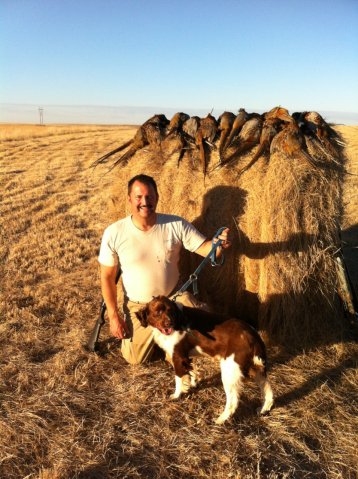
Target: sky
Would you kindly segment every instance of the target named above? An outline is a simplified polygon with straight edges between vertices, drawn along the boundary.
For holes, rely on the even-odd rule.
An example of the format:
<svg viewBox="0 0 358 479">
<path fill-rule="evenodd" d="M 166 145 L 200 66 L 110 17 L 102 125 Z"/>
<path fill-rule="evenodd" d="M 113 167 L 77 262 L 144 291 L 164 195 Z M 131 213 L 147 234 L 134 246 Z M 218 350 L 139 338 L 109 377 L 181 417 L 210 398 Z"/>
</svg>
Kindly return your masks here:
<svg viewBox="0 0 358 479">
<path fill-rule="evenodd" d="M 86 117 L 116 118 L 115 112 L 121 112 L 125 122 L 136 123 L 141 111 L 148 118 L 148 112 L 159 113 L 167 111 L 236 111 L 241 107 L 254 111 L 266 111 L 279 104 L 293 111 L 312 110 L 344 113 L 358 119 L 358 0 L 155 0 L 0 0 L 0 121 L 13 121 L 13 114 L 21 122 L 29 108 L 33 111 L 42 105 L 45 115 L 56 112 L 56 122 L 73 122 L 74 106 Z"/>
</svg>

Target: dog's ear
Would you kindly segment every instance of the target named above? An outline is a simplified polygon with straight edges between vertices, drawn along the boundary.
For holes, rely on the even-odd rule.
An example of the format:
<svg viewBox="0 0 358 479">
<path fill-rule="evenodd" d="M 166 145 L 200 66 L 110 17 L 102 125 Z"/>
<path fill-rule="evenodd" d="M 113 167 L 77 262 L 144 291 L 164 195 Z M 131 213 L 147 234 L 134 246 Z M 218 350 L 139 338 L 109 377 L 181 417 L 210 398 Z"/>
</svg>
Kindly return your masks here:
<svg viewBox="0 0 358 479">
<path fill-rule="evenodd" d="M 175 302 L 174 303 L 174 320 L 175 322 L 174 329 L 176 329 L 180 330 L 183 323 L 184 317 L 183 310 L 182 312 L 181 306 L 177 306 L 179 305 Z"/>
<path fill-rule="evenodd" d="M 147 306 L 136 312 L 135 313 L 135 314 L 138 319 L 143 327 L 147 327 L 148 325 L 147 317 L 149 312 L 148 309 L 148 307 Z"/>
</svg>

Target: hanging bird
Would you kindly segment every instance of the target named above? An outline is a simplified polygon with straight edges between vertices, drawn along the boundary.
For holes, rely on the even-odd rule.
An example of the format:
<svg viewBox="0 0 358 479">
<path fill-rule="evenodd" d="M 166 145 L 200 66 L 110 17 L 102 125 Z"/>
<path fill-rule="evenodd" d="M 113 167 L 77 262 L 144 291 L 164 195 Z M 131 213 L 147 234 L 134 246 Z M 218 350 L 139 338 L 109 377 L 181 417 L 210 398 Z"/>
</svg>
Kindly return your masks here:
<svg viewBox="0 0 358 479">
<path fill-rule="evenodd" d="M 181 134 L 179 137 L 181 144 L 179 148 L 180 152 L 177 163 L 178 168 L 186 150 L 191 149 L 190 144 L 196 145 L 196 138 L 198 130 L 200 126 L 200 118 L 196 116 L 188 117 L 188 119 L 183 122 L 181 129 Z"/>
<path fill-rule="evenodd" d="M 200 125 L 196 135 L 196 143 L 199 148 L 200 152 L 200 158 L 202 169 L 205 177 L 206 172 L 206 168 L 208 161 L 208 154 L 206 144 L 212 147 L 218 130 L 218 125 L 216 119 L 210 113 L 204 118 L 200 119 Z"/>
<path fill-rule="evenodd" d="M 129 160 L 137 151 L 150 144 L 160 144 L 165 135 L 166 128 L 170 121 L 162 114 L 155 115 L 149 119 L 139 127 L 133 139 L 123 144 L 119 147 L 104 155 L 95 161 L 91 166 L 94 167 L 101 163 L 105 163 L 108 158 L 129 146 L 131 147 L 114 162 L 109 171 L 111 170 L 120 163 L 126 164 Z"/>
<path fill-rule="evenodd" d="M 226 144 L 234 122 L 236 117 L 232 112 L 225 111 L 218 119 L 218 130 L 220 131 L 219 148 L 219 159 L 222 163 L 222 156 L 224 152 Z"/>
<path fill-rule="evenodd" d="M 296 121 L 291 123 L 287 123 L 281 132 L 278 133 L 271 142 L 270 153 L 283 153 L 286 157 L 291 158 L 295 158 L 293 157 L 304 159 L 311 167 L 317 168 L 317 164 L 313 160 L 307 152 L 304 137 Z"/>
<path fill-rule="evenodd" d="M 178 112 L 174 114 L 174 115 L 171 119 L 167 129 L 167 136 L 177 133 L 177 134 L 181 134 L 183 125 L 190 117 L 188 114 L 182 112 Z"/>
<path fill-rule="evenodd" d="M 231 131 L 227 139 L 226 144 L 226 148 L 230 147 L 231 144 L 234 140 L 241 130 L 241 129 L 247 120 L 248 119 L 248 115 L 244 108 L 240 108 L 238 113 L 233 123 Z"/>
<path fill-rule="evenodd" d="M 302 114 L 306 129 L 312 133 L 313 133 L 321 140 L 328 139 L 336 134 L 334 131 L 323 118 L 320 114 L 314 111 L 306 112 Z"/>
<path fill-rule="evenodd" d="M 270 111 L 263 114 L 265 120 L 272 118 L 278 119 L 283 121 L 286 122 L 292 123 L 294 121 L 292 117 L 289 113 L 288 110 L 282 107 L 274 107 L 274 108 L 270 110 Z"/>
<path fill-rule="evenodd" d="M 189 137 L 188 140 L 194 142 L 197 134 L 197 132 L 200 126 L 200 118 L 197 116 L 192 116 L 184 123 L 182 128 L 184 133 Z"/>
<path fill-rule="evenodd" d="M 345 170 L 342 164 L 342 148 L 344 147 L 344 143 L 339 135 L 323 118 L 320 114 L 314 111 L 301 113 L 302 122 L 303 124 L 301 128 L 304 134 L 307 143 L 313 142 L 315 147 L 322 151 L 318 158 L 315 158 L 317 163 L 323 166 L 351 175 L 351 173 Z M 335 166 L 331 164 L 329 166 L 329 162 L 333 162 Z"/>
<path fill-rule="evenodd" d="M 200 131 L 202 132 L 203 138 L 210 146 L 214 146 L 213 145 L 218 129 L 218 124 L 214 116 L 212 116 L 210 112 L 205 118 L 200 119 Z"/>
<path fill-rule="evenodd" d="M 227 165 L 230 162 L 238 157 L 241 153 L 245 152 L 254 146 L 259 143 L 262 125 L 262 120 L 259 114 L 258 116 L 252 118 L 245 123 L 242 128 L 235 143 L 236 148 L 229 158 L 227 158 L 223 164 Z"/>
<path fill-rule="evenodd" d="M 187 140 L 186 135 L 183 130 L 183 126 L 186 121 L 190 119 L 190 116 L 185 113 L 181 112 L 177 112 L 171 119 L 167 129 L 167 138 L 174 136 L 176 137 L 179 143 L 178 149 L 179 153 L 177 163 L 178 168 L 180 163 L 184 155 L 187 145 Z"/>
<path fill-rule="evenodd" d="M 148 144 L 160 144 L 165 137 L 166 131 L 169 121 L 165 116 L 166 115 L 155 115 L 148 120 L 142 125 Z"/>
<path fill-rule="evenodd" d="M 279 132 L 281 130 L 282 120 L 278 119 L 274 117 L 270 117 L 264 121 L 260 137 L 260 144 L 257 150 L 252 159 L 238 174 L 241 174 L 249 169 L 259 158 L 265 152 L 270 150 L 270 146 L 273 139 Z"/>
</svg>

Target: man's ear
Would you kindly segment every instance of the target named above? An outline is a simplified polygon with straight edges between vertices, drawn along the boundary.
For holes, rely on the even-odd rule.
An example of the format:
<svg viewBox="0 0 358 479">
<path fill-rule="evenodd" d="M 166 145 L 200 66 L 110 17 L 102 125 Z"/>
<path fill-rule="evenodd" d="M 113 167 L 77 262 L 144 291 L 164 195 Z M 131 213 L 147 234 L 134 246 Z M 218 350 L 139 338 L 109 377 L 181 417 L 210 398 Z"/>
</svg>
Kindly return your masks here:
<svg viewBox="0 0 358 479">
<path fill-rule="evenodd" d="M 135 313 L 135 314 L 138 319 L 143 327 L 147 327 L 148 325 L 147 317 L 148 315 L 148 307 L 146 307 L 136 312 Z"/>
</svg>

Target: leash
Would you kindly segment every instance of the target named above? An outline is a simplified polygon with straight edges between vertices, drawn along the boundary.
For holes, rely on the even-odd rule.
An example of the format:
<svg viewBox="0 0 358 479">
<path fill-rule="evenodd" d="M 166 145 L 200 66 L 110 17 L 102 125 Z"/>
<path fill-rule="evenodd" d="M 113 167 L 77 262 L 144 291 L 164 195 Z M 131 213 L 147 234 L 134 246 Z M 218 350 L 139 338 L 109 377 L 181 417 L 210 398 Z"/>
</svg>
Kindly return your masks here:
<svg viewBox="0 0 358 479">
<path fill-rule="evenodd" d="M 199 274 L 207 263 L 210 261 L 212 266 L 220 266 L 224 264 L 225 259 L 222 253 L 220 264 L 216 260 L 216 251 L 218 247 L 222 245 L 222 240 L 218 240 L 217 242 L 214 242 L 214 239 L 217 239 L 220 234 L 227 228 L 222 226 L 216 233 L 213 238 L 212 243 L 212 248 L 208 255 L 204 259 L 199 265 L 195 271 L 191 274 L 186 282 L 175 294 L 171 300 L 176 301 L 176 298 L 188 289 L 191 284 L 193 284 L 193 294 L 196 296 L 198 293 L 197 279 Z"/>
</svg>

